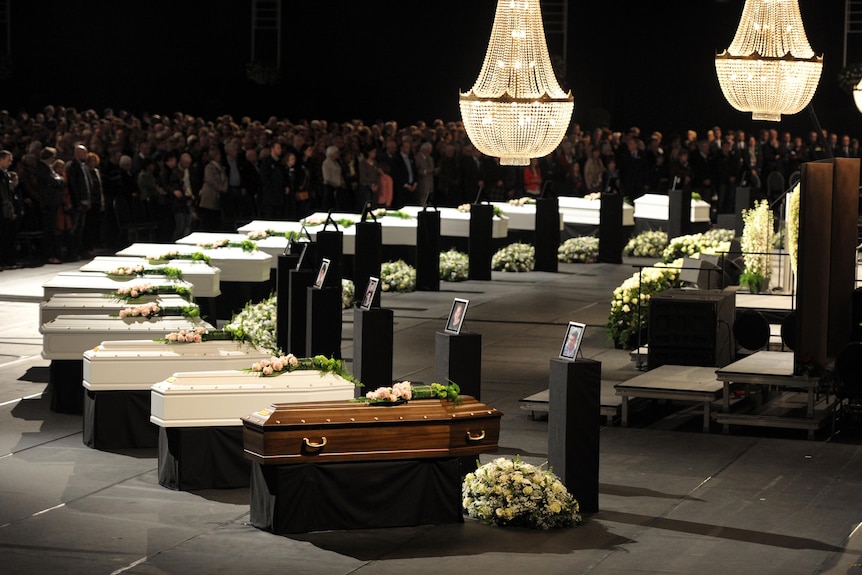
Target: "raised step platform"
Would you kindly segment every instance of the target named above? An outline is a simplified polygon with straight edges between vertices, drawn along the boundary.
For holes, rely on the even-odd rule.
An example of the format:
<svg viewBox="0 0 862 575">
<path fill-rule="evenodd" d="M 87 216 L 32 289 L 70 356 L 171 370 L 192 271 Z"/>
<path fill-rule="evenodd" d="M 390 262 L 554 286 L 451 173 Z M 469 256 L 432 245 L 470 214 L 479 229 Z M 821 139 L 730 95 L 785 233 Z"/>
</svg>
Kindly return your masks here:
<svg viewBox="0 0 862 575">
<path fill-rule="evenodd" d="M 612 425 L 620 413 L 620 409 L 622 400 L 613 390 L 613 382 L 602 381 L 602 385 L 600 413 L 605 419 L 606 425 Z M 531 412 L 531 417 L 535 418 L 535 412 L 549 413 L 549 388 L 524 398 L 520 400 L 520 409 Z"/>
</svg>

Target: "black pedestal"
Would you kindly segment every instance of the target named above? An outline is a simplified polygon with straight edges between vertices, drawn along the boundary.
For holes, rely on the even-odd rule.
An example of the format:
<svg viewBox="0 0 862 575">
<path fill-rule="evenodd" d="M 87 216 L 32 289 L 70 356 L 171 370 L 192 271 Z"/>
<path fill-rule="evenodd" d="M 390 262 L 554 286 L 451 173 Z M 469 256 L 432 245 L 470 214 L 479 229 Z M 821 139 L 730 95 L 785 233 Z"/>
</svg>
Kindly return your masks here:
<svg viewBox="0 0 862 575">
<path fill-rule="evenodd" d="M 392 310 L 388 309 L 373 308 L 368 310 L 354 309 L 353 362 L 353 375 L 369 390 L 391 385 L 393 376 L 393 336 L 394 314 Z"/>
<path fill-rule="evenodd" d="M 244 449 L 242 439 L 242 426 L 225 426 L 221 427 L 159 428 L 158 447 L 158 484 L 171 489 L 186 491 L 206 489 L 224 489 L 248 487 L 250 482 L 250 463 L 244 456 Z"/>
<path fill-rule="evenodd" d="M 493 207 L 489 204 L 472 204 L 470 210 L 469 239 L 469 280 L 492 280 L 492 272 L 491 262 L 493 255 Z"/>
<path fill-rule="evenodd" d="M 82 384 L 83 380 L 83 359 L 77 360 L 52 360 L 49 371 L 49 380 L 51 391 L 51 401 L 50 406 L 51 410 L 57 413 L 74 414 L 83 414 L 83 406 L 84 389 Z"/>
<path fill-rule="evenodd" d="M 465 333 L 455 334 L 438 331 L 435 335 L 435 374 L 438 383 L 445 385 L 450 380 L 460 387 L 462 395 L 469 395 L 481 401 L 481 378 L 482 344 L 481 334 L 471 333 Z"/>
<path fill-rule="evenodd" d="M 369 277 L 380 277 L 382 260 L 382 227 L 380 223 L 374 222 L 360 222 L 356 224 L 355 252 L 353 280 L 357 299 L 362 297 L 368 284 Z M 372 307 L 379 307 L 381 290 L 377 290 L 372 301 Z"/>
<path fill-rule="evenodd" d="M 536 211 L 534 228 L 535 264 L 535 271 L 557 272 L 559 264 L 558 253 L 560 242 L 560 222 L 559 203 L 557 198 L 536 198 Z"/>
<path fill-rule="evenodd" d="M 125 390 L 121 391 L 86 391 L 83 401 L 83 443 L 89 447 L 101 450 L 108 450 L 134 448 L 153 448 L 158 446 L 158 427 L 150 422 L 151 406 L 151 390 Z"/>
<path fill-rule="evenodd" d="M 668 190 L 669 201 L 668 224 L 667 234 L 670 239 L 692 233 L 691 210 L 691 192 L 682 190 Z"/>
<path fill-rule="evenodd" d="M 548 465 L 561 480 L 579 503 L 581 512 L 590 513 L 598 512 L 599 470 L 599 435 L 601 422 L 600 405 L 601 379 L 601 362 L 583 359 L 572 362 L 553 358 L 550 362 L 549 379 Z"/>
<path fill-rule="evenodd" d="M 439 267 L 440 245 L 440 233 L 441 227 L 440 214 L 437 210 L 431 211 L 426 210 L 417 213 L 416 282 L 416 290 L 421 291 L 439 291 L 440 287 Z"/>
<path fill-rule="evenodd" d="M 306 331 L 306 342 L 305 353 L 306 357 L 312 357 L 316 355 L 324 355 L 328 357 L 341 358 L 342 319 L 341 290 L 340 284 L 339 287 L 307 288 Z"/>
<path fill-rule="evenodd" d="M 319 269 L 320 262 L 325 258 L 330 260 L 330 262 L 324 282 L 324 287 L 336 287 L 341 291 L 341 281 L 344 276 L 343 259 L 343 231 L 320 230 L 316 236 L 317 252 L 318 260 L 316 269 Z"/>
<path fill-rule="evenodd" d="M 276 306 L 276 344 L 280 350 L 289 350 L 289 333 L 290 311 L 289 301 L 290 299 L 290 283 L 289 274 L 291 270 L 295 270 L 299 260 L 299 255 L 290 254 L 278 256 L 276 287 L 276 301 L 282 304 Z"/>
<path fill-rule="evenodd" d="M 250 495 L 250 523 L 256 527 L 277 534 L 296 533 L 325 530 L 366 529 L 464 522 L 461 507 L 461 472 L 458 458 L 269 466 L 252 463 Z"/>
<path fill-rule="evenodd" d="M 598 261 L 604 263 L 622 264 L 622 252 L 624 245 L 624 238 L 622 222 L 623 210 L 623 194 L 610 194 L 604 193 L 601 197 L 599 232 L 599 250 Z"/>
<path fill-rule="evenodd" d="M 734 203 L 735 215 L 735 220 L 734 227 L 736 237 L 741 237 L 744 229 L 743 210 L 747 210 L 751 208 L 751 188 L 745 187 L 737 187 L 735 191 Z"/>
<path fill-rule="evenodd" d="M 308 289 L 313 283 L 318 271 L 308 269 L 290 270 L 288 274 L 289 290 L 287 303 L 288 313 L 287 321 L 288 339 L 288 345 L 281 350 L 301 357 L 306 351 L 306 313 L 308 302 Z"/>
</svg>

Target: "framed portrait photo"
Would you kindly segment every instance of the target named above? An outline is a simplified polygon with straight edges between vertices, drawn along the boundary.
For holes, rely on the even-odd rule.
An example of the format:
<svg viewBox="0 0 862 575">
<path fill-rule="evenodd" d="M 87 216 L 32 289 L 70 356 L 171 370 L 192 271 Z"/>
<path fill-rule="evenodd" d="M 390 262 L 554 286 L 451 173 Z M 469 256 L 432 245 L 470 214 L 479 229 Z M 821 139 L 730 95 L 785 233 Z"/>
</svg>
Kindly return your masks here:
<svg viewBox="0 0 862 575">
<path fill-rule="evenodd" d="M 330 260 L 324 257 L 321 262 L 319 270 L 316 278 L 313 285 L 314 289 L 319 289 L 323 287 L 324 281 L 330 264 Z"/>
<path fill-rule="evenodd" d="M 449 314 L 446 326 L 444 331 L 450 333 L 459 334 L 463 324 L 469 302 L 468 299 L 454 298 L 453 304 Z"/>
<path fill-rule="evenodd" d="M 360 309 L 368 310 L 370 309 L 379 284 L 379 278 L 373 277 L 369 277 L 368 284 L 362 300 L 360 304 Z"/>
<path fill-rule="evenodd" d="M 576 322 L 569 322 L 564 340 L 561 349 L 559 357 L 562 359 L 567 359 L 573 361 L 576 359 L 583 337 L 585 329 L 585 324 Z"/>
</svg>

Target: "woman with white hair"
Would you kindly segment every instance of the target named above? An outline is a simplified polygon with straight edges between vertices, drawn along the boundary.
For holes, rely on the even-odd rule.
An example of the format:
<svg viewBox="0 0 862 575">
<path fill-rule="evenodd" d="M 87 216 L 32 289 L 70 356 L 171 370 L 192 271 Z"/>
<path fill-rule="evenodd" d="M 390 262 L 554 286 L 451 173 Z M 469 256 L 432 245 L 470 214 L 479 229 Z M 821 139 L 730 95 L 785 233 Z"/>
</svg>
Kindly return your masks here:
<svg viewBox="0 0 862 575">
<path fill-rule="evenodd" d="M 322 164 L 323 193 L 322 206 L 323 211 L 328 211 L 339 205 L 352 205 L 348 198 L 341 198 L 338 196 L 346 194 L 346 190 L 342 167 L 339 161 L 340 151 L 336 145 L 331 145 L 326 148 L 325 155 L 326 157 Z"/>
</svg>

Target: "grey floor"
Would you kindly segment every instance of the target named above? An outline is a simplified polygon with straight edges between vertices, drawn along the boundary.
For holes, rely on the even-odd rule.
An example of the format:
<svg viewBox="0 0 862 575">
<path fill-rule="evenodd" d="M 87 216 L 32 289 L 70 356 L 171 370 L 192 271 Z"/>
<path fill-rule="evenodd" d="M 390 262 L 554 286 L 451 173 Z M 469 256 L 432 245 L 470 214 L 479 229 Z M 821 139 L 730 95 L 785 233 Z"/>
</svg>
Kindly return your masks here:
<svg viewBox="0 0 862 575">
<path fill-rule="evenodd" d="M 837 436 L 825 430 L 812 442 L 803 433 L 737 428 L 725 436 L 717 426 L 703 434 L 701 414 L 687 406 L 652 404 L 634 413 L 628 429 L 613 423 L 601 429 L 600 509 L 577 528 L 553 531 L 493 528 L 468 519 L 462 524 L 329 532 L 280 537 L 249 526 L 248 490 L 171 491 L 158 485 L 156 450 L 102 452 L 82 444 L 82 417 L 52 413 L 49 408 L 48 362 L 42 359 L 37 309 L 42 283 L 60 271 L 78 266 L 66 265 L 0 272 L 0 573 L 177 574 L 206 573 L 376 574 L 427 573 L 762 574 L 862 574 L 862 433 L 852 422 L 840 425 Z M 547 388 L 549 359 L 557 355 L 568 320 L 588 323 L 583 354 L 601 362 L 606 387 L 639 374 L 625 351 L 612 349 L 604 330 L 612 290 L 634 271 L 628 261 L 622 265 L 562 265 L 559 273 L 495 274 L 491 282 L 441 283 L 442 291 L 383 295 L 383 305 L 396 311 L 394 373 L 398 379 L 434 381 L 434 333 L 441 330 L 453 296 L 471 300 L 465 329 L 482 335 L 483 401 L 504 412 L 498 454 L 543 463 L 547 453 L 547 420 L 520 409 L 518 400 Z M 351 313 L 345 312 L 344 356 L 351 356 Z"/>
</svg>

